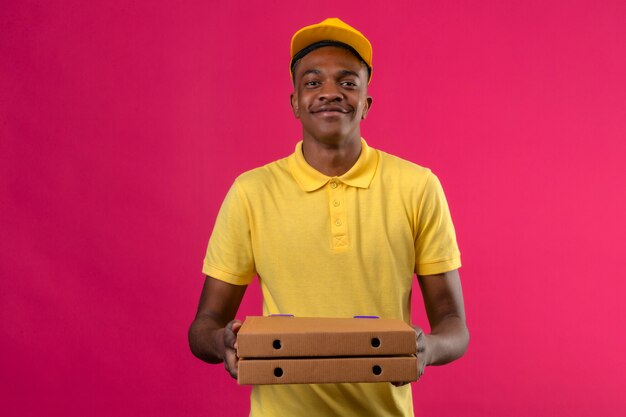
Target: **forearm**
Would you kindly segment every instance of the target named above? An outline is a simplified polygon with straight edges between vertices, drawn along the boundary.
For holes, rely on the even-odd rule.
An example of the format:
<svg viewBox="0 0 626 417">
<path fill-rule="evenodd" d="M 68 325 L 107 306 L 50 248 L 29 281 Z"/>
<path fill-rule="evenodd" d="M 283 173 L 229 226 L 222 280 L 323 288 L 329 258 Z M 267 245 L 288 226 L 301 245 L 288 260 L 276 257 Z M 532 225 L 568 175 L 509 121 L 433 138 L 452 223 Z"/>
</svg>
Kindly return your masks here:
<svg viewBox="0 0 626 417">
<path fill-rule="evenodd" d="M 200 359 L 209 363 L 218 363 L 223 361 L 225 353 L 224 336 L 224 327 L 208 316 L 198 315 L 192 323 L 189 330 L 188 336 L 190 348 L 193 354 Z"/>
<path fill-rule="evenodd" d="M 229 284 L 211 277 L 207 276 L 205 282 L 200 299 L 199 307 L 196 316 L 189 329 L 188 338 L 191 351 L 197 358 L 210 363 L 218 363 L 224 360 L 234 362 L 236 339 L 236 332 L 241 323 L 234 319 L 242 298 L 247 287 Z"/>
<path fill-rule="evenodd" d="M 430 334 L 426 335 L 427 351 L 428 352 L 427 365 L 442 365 L 453 361 L 463 356 L 467 348 L 469 341 L 469 332 L 464 320 L 456 316 L 452 316 L 440 321 L 436 326 L 434 326 Z"/>
</svg>

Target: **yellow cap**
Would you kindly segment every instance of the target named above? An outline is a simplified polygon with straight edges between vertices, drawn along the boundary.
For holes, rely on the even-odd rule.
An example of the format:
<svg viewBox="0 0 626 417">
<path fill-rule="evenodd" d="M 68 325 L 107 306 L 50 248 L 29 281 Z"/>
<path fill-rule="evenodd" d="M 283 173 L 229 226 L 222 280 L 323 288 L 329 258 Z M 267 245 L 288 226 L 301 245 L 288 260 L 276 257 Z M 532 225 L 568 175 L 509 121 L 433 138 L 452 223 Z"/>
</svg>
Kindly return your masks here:
<svg viewBox="0 0 626 417">
<path fill-rule="evenodd" d="M 293 36 L 291 42 L 291 59 L 293 60 L 294 56 L 303 49 L 315 43 L 322 41 L 337 41 L 348 45 L 356 51 L 370 68 L 370 78 L 371 80 L 372 60 L 372 46 L 368 39 L 360 32 L 337 18 L 328 18 L 320 23 L 304 27 L 296 32 Z"/>
</svg>

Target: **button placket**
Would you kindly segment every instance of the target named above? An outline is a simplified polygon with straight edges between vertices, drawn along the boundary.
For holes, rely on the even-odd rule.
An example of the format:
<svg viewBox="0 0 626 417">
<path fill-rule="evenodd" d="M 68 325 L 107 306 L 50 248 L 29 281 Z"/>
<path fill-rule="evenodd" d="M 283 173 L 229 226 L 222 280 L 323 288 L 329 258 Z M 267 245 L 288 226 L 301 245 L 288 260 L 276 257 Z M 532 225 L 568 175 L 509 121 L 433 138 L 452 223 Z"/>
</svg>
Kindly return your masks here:
<svg viewBox="0 0 626 417">
<path fill-rule="evenodd" d="M 348 247 L 349 242 L 347 230 L 347 213 L 345 207 L 345 187 L 347 186 L 337 179 L 333 177 L 328 184 L 329 198 L 330 224 L 332 239 L 332 245 L 333 249 L 340 249 Z"/>
</svg>

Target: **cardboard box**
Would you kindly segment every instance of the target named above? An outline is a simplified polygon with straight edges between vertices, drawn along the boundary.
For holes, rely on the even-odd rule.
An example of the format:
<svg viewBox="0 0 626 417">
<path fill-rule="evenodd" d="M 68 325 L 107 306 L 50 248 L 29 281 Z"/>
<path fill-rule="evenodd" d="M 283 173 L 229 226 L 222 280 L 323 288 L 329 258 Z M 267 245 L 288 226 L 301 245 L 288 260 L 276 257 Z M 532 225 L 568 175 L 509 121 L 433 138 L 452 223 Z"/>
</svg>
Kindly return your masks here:
<svg viewBox="0 0 626 417">
<path fill-rule="evenodd" d="M 273 316 L 267 317 L 247 317 L 238 333 L 238 354 L 240 358 L 315 357 L 380 356 L 407 355 L 416 354 L 416 338 L 414 329 L 400 319 L 338 318 L 314 318 Z"/>
<path fill-rule="evenodd" d="M 413 356 L 377 356 L 375 357 L 320 358 L 316 358 L 239 359 L 238 367 L 238 383 L 242 385 L 288 384 L 345 383 L 370 382 L 408 382 L 417 380 L 417 358 Z"/>
<path fill-rule="evenodd" d="M 267 384 L 298 384 L 376 382 L 408 382 L 417 380 L 416 336 L 413 328 L 401 320 L 393 319 L 343 318 L 247 317 L 237 336 L 239 361 L 238 370 L 238 384 L 262 385 Z"/>
</svg>

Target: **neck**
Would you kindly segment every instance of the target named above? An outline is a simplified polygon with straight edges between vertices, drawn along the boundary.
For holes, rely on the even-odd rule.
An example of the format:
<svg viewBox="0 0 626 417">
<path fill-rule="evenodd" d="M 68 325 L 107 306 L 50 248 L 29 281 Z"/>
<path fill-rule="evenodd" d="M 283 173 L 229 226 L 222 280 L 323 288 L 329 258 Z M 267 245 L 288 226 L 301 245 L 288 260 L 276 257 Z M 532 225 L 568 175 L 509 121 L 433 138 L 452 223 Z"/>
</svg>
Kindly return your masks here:
<svg viewBox="0 0 626 417">
<path fill-rule="evenodd" d="M 359 157 L 361 150 L 361 142 L 360 136 L 338 144 L 327 144 L 314 140 L 309 140 L 305 137 L 303 140 L 303 155 L 308 164 L 318 171 L 325 175 L 333 177 L 343 175 L 355 164 Z"/>
</svg>

